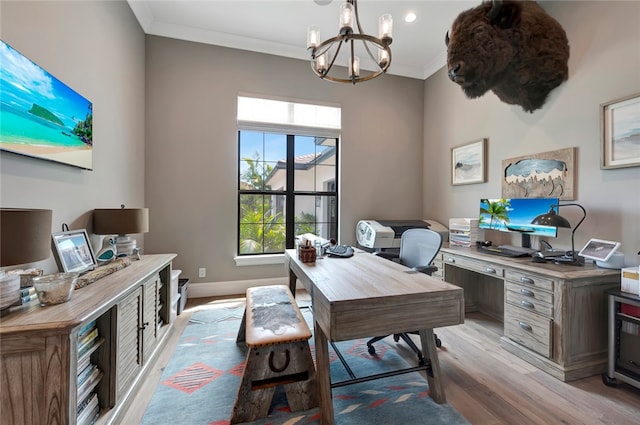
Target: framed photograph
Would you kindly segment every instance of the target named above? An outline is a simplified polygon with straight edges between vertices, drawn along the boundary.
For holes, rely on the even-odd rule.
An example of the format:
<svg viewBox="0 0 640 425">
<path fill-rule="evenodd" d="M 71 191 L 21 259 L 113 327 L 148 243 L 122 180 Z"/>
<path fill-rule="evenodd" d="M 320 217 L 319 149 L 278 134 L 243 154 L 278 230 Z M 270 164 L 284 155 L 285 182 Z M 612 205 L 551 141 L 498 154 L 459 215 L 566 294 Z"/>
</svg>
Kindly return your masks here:
<svg viewBox="0 0 640 425">
<path fill-rule="evenodd" d="M 562 200 L 574 200 L 576 174 L 575 167 L 576 147 L 561 149 L 506 159 L 502 161 L 502 198 L 558 198 Z"/>
<path fill-rule="evenodd" d="M 601 136 L 602 140 L 601 153 L 601 169 L 607 169 L 640 166 L 640 93 L 601 105 Z"/>
<path fill-rule="evenodd" d="M 486 182 L 486 146 L 489 139 L 483 138 L 457 147 L 451 148 L 451 171 L 452 185 L 460 185 Z"/>
<path fill-rule="evenodd" d="M 52 234 L 52 250 L 59 270 L 66 272 L 78 272 L 80 273 L 95 269 L 97 263 L 85 228 L 78 230 L 65 231 Z"/>
<path fill-rule="evenodd" d="M 607 261 L 611 256 L 618 248 L 621 244 L 619 242 L 609 241 L 597 239 L 590 239 L 589 241 L 582 249 L 579 253 L 579 256 L 581 256 L 595 260 L 602 261 Z"/>
</svg>

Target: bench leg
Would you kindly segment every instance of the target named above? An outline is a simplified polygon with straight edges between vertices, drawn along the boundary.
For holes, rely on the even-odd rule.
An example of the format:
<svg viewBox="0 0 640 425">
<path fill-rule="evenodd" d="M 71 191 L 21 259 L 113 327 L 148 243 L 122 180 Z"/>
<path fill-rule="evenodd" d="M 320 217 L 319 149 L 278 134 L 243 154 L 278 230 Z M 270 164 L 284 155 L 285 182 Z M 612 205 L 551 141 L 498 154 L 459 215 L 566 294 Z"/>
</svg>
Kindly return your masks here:
<svg viewBox="0 0 640 425">
<path fill-rule="evenodd" d="M 236 341 L 237 344 L 246 342 L 246 306 L 245 308 L 237 336 Z"/>
<path fill-rule="evenodd" d="M 230 424 L 254 421 L 261 418 L 267 417 L 276 385 L 284 385 L 289 405 L 292 411 L 307 410 L 318 406 L 316 382 L 316 374 L 309 346 L 308 341 L 302 341 L 262 347 L 250 348 L 248 353 L 241 384 L 237 394 L 231 417 Z"/>
</svg>

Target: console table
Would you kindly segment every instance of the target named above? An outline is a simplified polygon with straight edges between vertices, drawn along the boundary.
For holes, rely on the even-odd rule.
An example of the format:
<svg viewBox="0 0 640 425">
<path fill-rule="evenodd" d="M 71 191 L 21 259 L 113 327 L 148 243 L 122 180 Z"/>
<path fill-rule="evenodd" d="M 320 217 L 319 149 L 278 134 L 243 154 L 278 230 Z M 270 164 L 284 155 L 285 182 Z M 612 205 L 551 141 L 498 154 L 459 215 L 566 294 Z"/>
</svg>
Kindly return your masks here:
<svg viewBox="0 0 640 425">
<path fill-rule="evenodd" d="M 172 254 L 143 255 L 140 261 L 132 261 L 130 265 L 83 288 L 74 291 L 70 301 L 57 305 L 42 307 L 36 302 L 15 309 L 2 317 L 0 324 L 0 410 L 4 421 L 13 425 L 54 425 L 88 423 L 86 418 L 77 412 L 88 398 L 98 406 L 97 424 L 104 425 L 118 422 L 137 385 L 153 359 L 167 340 L 172 326 L 170 314 L 171 302 L 170 286 Z M 80 374 L 87 367 L 96 373 L 86 380 Z M 88 328 L 94 335 L 82 337 Z"/>
<path fill-rule="evenodd" d="M 533 263 L 530 258 L 511 258 L 483 253 L 474 248 L 454 247 L 444 243 L 436 262 L 443 270 L 443 279 L 464 288 L 466 312 L 480 311 L 502 322 L 504 327 L 501 345 L 510 352 L 557 378 L 566 382 L 602 373 L 607 369 L 607 313 L 606 290 L 620 288 L 620 270 L 599 268 L 592 264 L 573 266 L 549 263 Z"/>
</svg>

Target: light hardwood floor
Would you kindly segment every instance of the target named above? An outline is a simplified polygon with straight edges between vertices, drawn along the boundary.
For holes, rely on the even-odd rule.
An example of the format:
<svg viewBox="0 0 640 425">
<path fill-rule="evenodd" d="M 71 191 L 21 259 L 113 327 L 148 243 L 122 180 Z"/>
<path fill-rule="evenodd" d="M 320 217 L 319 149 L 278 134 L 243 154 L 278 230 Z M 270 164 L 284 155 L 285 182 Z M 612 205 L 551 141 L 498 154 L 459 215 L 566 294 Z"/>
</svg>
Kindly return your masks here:
<svg viewBox="0 0 640 425">
<path fill-rule="evenodd" d="M 640 390 L 621 382 L 617 388 L 605 387 L 599 375 L 567 383 L 558 380 L 509 353 L 499 346 L 499 339 L 502 334 L 502 324 L 479 313 L 466 314 L 464 325 L 437 329 L 437 333 L 443 344 L 438 354 L 444 378 L 447 401 L 471 423 L 483 425 L 506 424 L 604 424 L 619 425 L 640 423 Z M 185 311 L 179 316 L 173 333 L 167 347 L 157 360 L 125 416 L 127 424 L 139 423 L 158 383 L 164 367 L 169 360 L 181 334 L 192 312 L 200 306 L 221 300 L 221 298 L 198 298 L 189 300 Z M 413 357 L 413 353 L 401 341 L 396 348 L 406 355 Z"/>
</svg>

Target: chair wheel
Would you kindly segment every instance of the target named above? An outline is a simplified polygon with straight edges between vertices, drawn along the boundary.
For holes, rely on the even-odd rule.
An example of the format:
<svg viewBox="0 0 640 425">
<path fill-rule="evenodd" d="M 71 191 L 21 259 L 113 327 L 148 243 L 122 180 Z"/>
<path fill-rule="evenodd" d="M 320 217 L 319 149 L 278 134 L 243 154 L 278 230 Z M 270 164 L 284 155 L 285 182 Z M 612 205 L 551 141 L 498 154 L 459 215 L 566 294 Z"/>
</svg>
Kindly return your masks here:
<svg viewBox="0 0 640 425">
<path fill-rule="evenodd" d="M 442 343 L 440 339 L 436 337 L 435 340 L 435 344 L 437 348 L 440 348 L 442 345 Z"/>
<path fill-rule="evenodd" d="M 395 342 L 399 342 L 400 336 L 398 334 L 394 334 L 393 337 L 393 338 Z"/>
<path fill-rule="evenodd" d="M 371 355 L 375 355 L 375 347 L 372 345 L 368 345 L 368 353 Z"/>
</svg>

